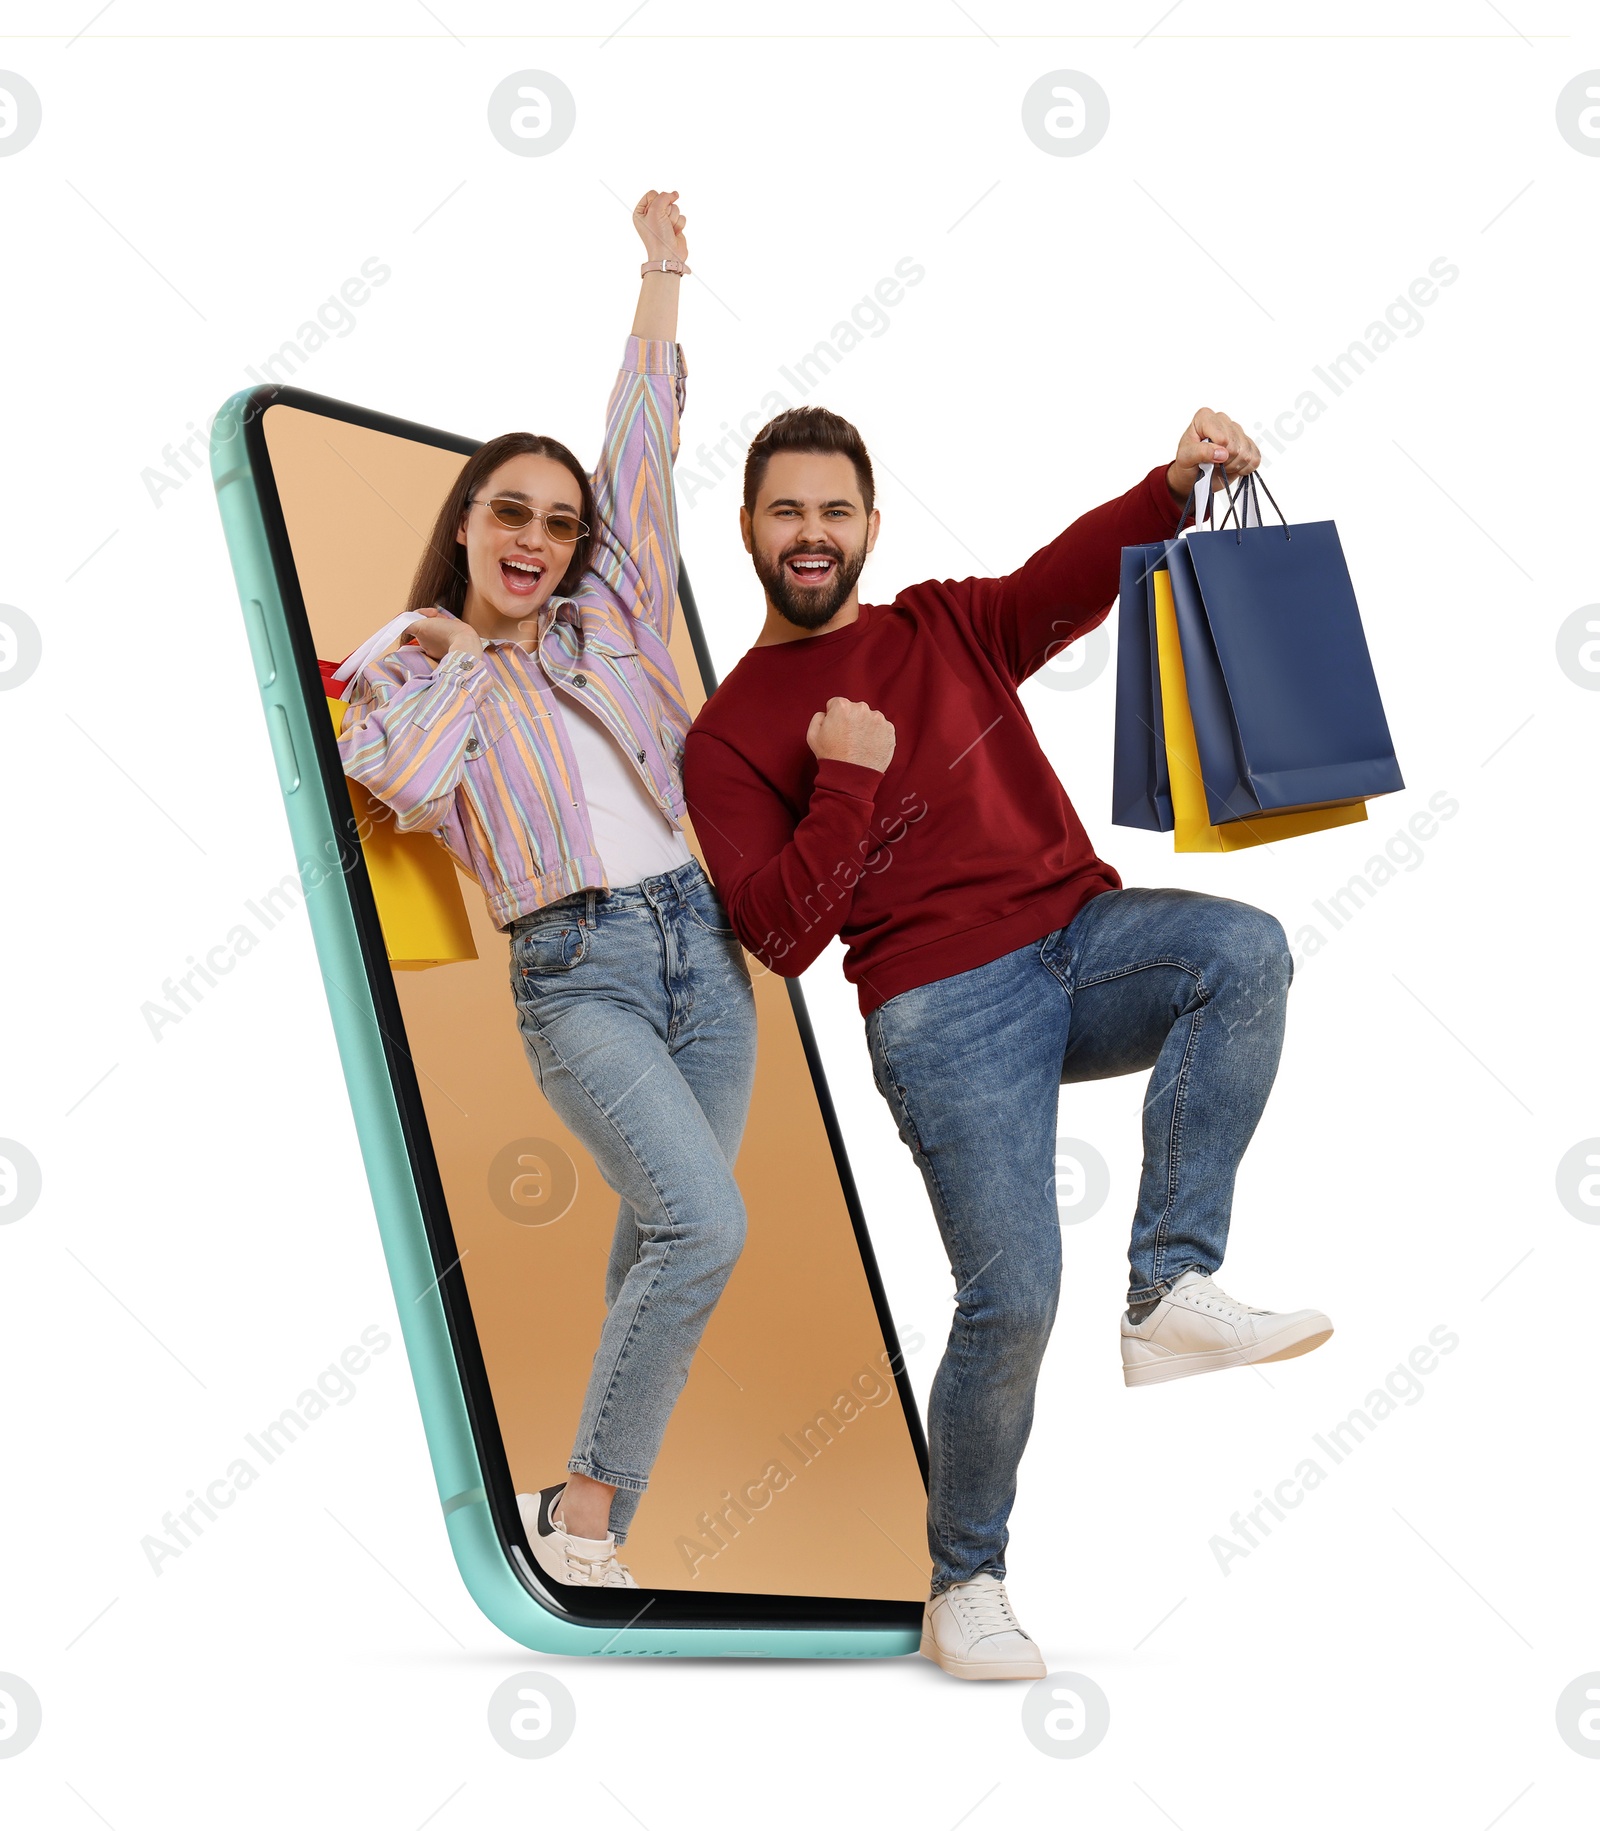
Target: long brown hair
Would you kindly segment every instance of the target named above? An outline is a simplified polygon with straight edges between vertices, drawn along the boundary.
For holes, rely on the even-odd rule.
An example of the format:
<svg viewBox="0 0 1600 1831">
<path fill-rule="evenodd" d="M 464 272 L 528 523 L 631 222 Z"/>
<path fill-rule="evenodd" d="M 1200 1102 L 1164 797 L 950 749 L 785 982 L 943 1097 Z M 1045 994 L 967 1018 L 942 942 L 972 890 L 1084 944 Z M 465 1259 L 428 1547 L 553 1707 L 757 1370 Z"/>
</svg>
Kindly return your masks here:
<svg viewBox="0 0 1600 1831">
<path fill-rule="evenodd" d="M 589 563 L 596 517 L 593 493 L 588 474 L 567 446 L 547 436 L 517 432 L 502 435 L 485 443 L 467 460 L 440 509 L 412 582 L 408 609 L 440 605 L 457 617 L 463 616 L 468 577 L 466 550 L 457 537 L 463 513 L 482 485 L 509 458 L 527 454 L 549 458 L 569 470 L 578 486 L 580 516 L 591 532 L 580 537 L 568 567 L 555 590 L 566 596 L 576 587 Z"/>
</svg>

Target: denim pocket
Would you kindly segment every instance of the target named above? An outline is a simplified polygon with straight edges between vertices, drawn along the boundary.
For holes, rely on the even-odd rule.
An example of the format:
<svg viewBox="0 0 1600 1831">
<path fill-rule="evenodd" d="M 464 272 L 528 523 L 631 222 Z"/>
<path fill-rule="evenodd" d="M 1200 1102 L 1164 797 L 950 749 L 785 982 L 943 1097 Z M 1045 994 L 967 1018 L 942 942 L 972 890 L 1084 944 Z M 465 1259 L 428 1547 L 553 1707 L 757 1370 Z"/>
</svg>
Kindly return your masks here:
<svg viewBox="0 0 1600 1831">
<path fill-rule="evenodd" d="M 885 1007 L 879 1006 L 867 1017 L 866 1024 L 870 1061 L 875 1085 L 888 1106 L 900 1137 L 914 1154 L 920 1153 L 922 1148 L 919 1134 L 907 1102 L 909 1089 L 898 1079 L 889 1055 L 880 1014 Z"/>
<path fill-rule="evenodd" d="M 697 925 L 707 932 L 721 939 L 736 939 L 735 931 L 729 922 L 725 909 L 710 886 L 704 886 L 685 899 L 685 909 Z"/>
<path fill-rule="evenodd" d="M 525 982 L 546 976 L 570 972 L 589 955 L 592 930 L 575 918 L 567 917 L 533 925 L 517 934 L 514 945 L 514 956 L 519 975 Z"/>
<path fill-rule="evenodd" d="M 881 1029 L 875 1021 L 877 1014 L 876 1009 L 865 1018 L 864 1026 L 868 1050 L 869 1062 L 875 1087 L 886 1100 L 889 1096 L 885 1084 L 885 1075 L 882 1064 Z"/>
</svg>

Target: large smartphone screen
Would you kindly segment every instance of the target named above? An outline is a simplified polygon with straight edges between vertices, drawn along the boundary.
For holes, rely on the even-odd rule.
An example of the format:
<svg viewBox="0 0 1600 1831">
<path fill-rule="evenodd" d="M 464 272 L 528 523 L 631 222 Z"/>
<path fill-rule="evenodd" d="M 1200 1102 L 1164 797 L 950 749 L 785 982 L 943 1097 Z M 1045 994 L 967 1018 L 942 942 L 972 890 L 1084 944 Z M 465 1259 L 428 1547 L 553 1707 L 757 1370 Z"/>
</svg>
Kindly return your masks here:
<svg viewBox="0 0 1600 1831">
<path fill-rule="evenodd" d="M 732 1618 L 745 1598 L 766 1598 L 768 1616 L 904 1623 L 927 1594 L 925 1449 L 799 990 L 748 957 L 758 1007 L 759 1059 L 752 1106 L 736 1170 L 748 1212 L 748 1243 L 704 1338 L 624 1549 L 629 1568 L 661 1606 L 652 1619 Z M 455 867 L 476 956 L 418 970 L 394 970 L 374 915 L 369 821 L 364 853 L 347 873 L 380 1018 L 391 1032 L 392 1070 L 491 1501 L 503 1539 L 527 1552 L 513 1497 L 563 1480 L 604 1312 L 604 1279 L 619 1199 L 541 1095 L 520 1041 L 509 981 L 508 936 L 492 925 L 479 884 Z M 257 480 L 329 793 L 350 802 L 315 661 L 340 661 L 401 610 L 427 533 L 473 442 L 285 388 L 261 412 L 257 448 L 271 471 Z M 714 683 L 686 580 L 670 646 L 691 713 Z M 581 1618 L 589 1596 L 608 1620 L 621 1596 L 563 1589 L 558 1601 Z"/>
</svg>

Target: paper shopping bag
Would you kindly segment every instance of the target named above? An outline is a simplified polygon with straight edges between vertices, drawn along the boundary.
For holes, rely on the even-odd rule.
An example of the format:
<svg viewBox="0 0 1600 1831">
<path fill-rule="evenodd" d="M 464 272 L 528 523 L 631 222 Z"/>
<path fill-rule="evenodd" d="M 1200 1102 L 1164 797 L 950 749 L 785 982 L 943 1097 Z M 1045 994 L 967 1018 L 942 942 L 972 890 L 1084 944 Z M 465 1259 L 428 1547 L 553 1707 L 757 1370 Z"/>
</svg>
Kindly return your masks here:
<svg viewBox="0 0 1600 1831">
<path fill-rule="evenodd" d="M 1127 547 L 1121 551 L 1112 806 L 1112 823 L 1159 832 L 1173 831 L 1174 818 L 1169 784 L 1150 575 L 1165 553 L 1166 543 Z"/>
<path fill-rule="evenodd" d="M 1216 825 L 1210 821 L 1190 701 L 1184 654 L 1179 636 L 1170 569 L 1160 566 L 1148 575 L 1153 608 L 1160 698 L 1173 816 L 1176 852 L 1227 852 L 1366 820 L 1365 801 L 1264 814 Z"/>
<path fill-rule="evenodd" d="M 1209 820 L 1218 825 L 1282 810 L 1339 804 L 1398 791 L 1403 785 L 1343 551 L 1332 521 L 1261 526 L 1253 474 L 1244 479 L 1229 500 L 1239 526 L 1192 530 L 1168 544 L 1166 559 Z"/>
<path fill-rule="evenodd" d="M 479 958 L 455 863 L 443 844 L 433 834 L 398 832 L 392 811 L 355 780 L 346 778 L 391 968 L 398 970 L 420 970 Z M 349 707 L 346 701 L 329 696 L 326 701 L 337 736 Z M 330 664 L 323 663 L 325 681 Z"/>
</svg>

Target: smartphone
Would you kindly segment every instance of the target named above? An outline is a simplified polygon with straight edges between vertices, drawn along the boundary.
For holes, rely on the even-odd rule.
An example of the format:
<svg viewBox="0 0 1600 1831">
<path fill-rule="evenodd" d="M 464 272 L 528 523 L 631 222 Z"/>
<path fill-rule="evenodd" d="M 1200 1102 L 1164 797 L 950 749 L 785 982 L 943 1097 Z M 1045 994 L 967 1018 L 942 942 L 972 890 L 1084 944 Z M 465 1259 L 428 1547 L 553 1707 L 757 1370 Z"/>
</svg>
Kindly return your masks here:
<svg viewBox="0 0 1600 1831">
<path fill-rule="evenodd" d="M 373 888 L 379 835 L 342 773 L 324 675 L 407 604 L 410 581 L 436 511 L 477 442 L 279 384 L 234 394 L 212 422 L 212 472 L 329 1006 L 453 1554 L 469 1592 L 493 1623 L 528 1648 L 563 1653 L 874 1657 L 916 1652 L 927 1585 L 925 1440 L 801 990 L 747 956 L 756 994 L 759 1046 L 755 1093 L 736 1171 L 749 1215 L 747 1246 L 705 1335 L 625 1546 L 638 1591 L 553 1584 L 532 1560 L 515 1497 L 562 1480 L 604 1311 L 604 1269 L 619 1200 L 540 1094 L 519 1039 L 509 985 L 508 936 L 494 927 L 478 884 L 448 863 L 465 911 L 462 943 L 439 965 L 391 957 Z M 671 648 L 691 714 L 717 684 L 686 575 Z"/>
</svg>

